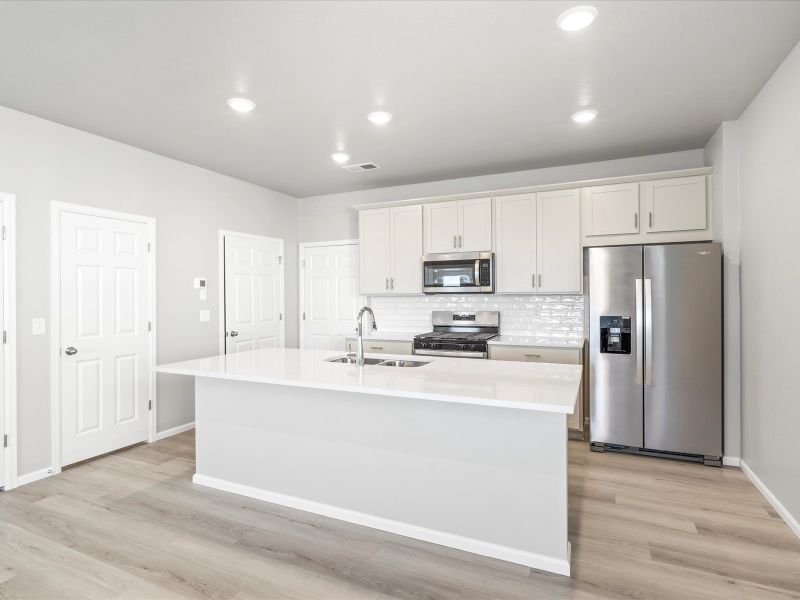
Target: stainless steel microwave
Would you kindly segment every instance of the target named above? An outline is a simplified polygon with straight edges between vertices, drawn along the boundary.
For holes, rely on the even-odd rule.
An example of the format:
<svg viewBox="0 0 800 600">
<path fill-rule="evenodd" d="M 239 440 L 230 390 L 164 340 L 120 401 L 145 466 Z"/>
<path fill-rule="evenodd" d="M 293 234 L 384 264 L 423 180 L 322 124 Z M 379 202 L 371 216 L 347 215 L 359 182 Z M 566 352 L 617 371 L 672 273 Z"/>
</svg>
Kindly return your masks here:
<svg viewBox="0 0 800 600">
<path fill-rule="evenodd" d="M 428 294 L 445 293 L 457 294 L 472 293 L 494 293 L 494 260 L 492 252 L 469 252 L 467 253 L 439 254 L 431 254 L 423 256 L 423 292 Z"/>
</svg>

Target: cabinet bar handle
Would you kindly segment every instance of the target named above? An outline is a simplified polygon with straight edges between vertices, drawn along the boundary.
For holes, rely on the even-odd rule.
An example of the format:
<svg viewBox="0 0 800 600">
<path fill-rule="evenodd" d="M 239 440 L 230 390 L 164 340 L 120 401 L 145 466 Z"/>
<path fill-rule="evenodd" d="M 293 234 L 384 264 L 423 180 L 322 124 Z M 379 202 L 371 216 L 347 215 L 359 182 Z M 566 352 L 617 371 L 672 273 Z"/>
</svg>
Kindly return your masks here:
<svg viewBox="0 0 800 600">
<path fill-rule="evenodd" d="M 453 247 L 454 249 L 457 248 L 457 235 L 454 235 L 453 238 Z"/>
<path fill-rule="evenodd" d="M 649 226 L 652 230 L 653 224 L 653 214 L 651 210 L 649 213 Z"/>
<path fill-rule="evenodd" d="M 463 248 L 463 237 L 464 236 L 460 235 L 458 237 L 458 246 L 459 248 Z"/>
<path fill-rule="evenodd" d="M 634 213 L 634 228 L 637 229 L 638 229 L 638 213 Z"/>
<path fill-rule="evenodd" d="M 524 357 L 529 358 L 541 358 L 541 354 L 524 354 Z"/>
<path fill-rule="evenodd" d="M 542 277 L 541 273 L 539 274 L 538 275 L 538 287 L 542 288 Z"/>
<path fill-rule="evenodd" d="M 369 346 L 369 349 L 372 350 L 383 350 L 384 348 L 385 347 L 375 346 Z"/>
<path fill-rule="evenodd" d="M 385 289 L 389 290 L 389 278 L 387 277 L 385 281 Z"/>
<path fill-rule="evenodd" d="M 536 275 L 534 272 L 531 277 L 531 284 L 532 288 L 535 288 L 536 286 Z"/>
<path fill-rule="evenodd" d="M 393 290 L 394 288 L 394 282 L 393 278 L 390 278 L 390 290 Z"/>
</svg>

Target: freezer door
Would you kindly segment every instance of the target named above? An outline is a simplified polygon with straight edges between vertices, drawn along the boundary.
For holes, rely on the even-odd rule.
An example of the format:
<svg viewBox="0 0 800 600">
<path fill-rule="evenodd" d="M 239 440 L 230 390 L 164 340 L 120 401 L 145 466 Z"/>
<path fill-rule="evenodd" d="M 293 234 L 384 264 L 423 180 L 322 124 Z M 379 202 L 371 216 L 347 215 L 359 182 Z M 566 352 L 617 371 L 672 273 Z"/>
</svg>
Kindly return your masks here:
<svg viewBox="0 0 800 600">
<path fill-rule="evenodd" d="M 590 441 L 638 447 L 643 446 L 642 335 L 642 301 L 636 299 L 642 295 L 642 272 L 643 250 L 641 246 L 588 248 L 589 294 L 589 341 Z M 630 318 L 630 353 L 601 352 L 600 317 L 615 317 Z M 613 319 L 605 319 L 606 324 L 618 322 Z"/>
<path fill-rule="evenodd" d="M 720 245 L 716 243 L 701 243 L 654 246 L 646 246 L 644 252 L 645 299 L 645 337 L 644 446 L 650 449 L 713 456 L 722 456 L 722 330 L 721 261 Z"/>
</svg>

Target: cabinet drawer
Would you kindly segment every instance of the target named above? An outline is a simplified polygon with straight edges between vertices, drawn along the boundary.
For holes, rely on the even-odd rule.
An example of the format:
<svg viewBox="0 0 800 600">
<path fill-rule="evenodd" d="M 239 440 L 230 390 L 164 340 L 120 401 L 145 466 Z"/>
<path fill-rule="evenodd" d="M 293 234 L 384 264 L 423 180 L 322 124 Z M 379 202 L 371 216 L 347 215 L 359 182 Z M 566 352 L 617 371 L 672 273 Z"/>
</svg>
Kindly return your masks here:
<svg viewBox="0 0 800 600">
<path fill-rule="evenodd" d="M 489 358 L 495 360 L 517 361 L 524 362 L 537 362 L 563 364 L 582 364 L 581 357 L 581 351 L 577 349 L 549 348 L 522 346 L 511 346 L 493 345 L 489 344 Z"/>
<path fill-rule="evenodd" d="M 365 353 L 393 354 L 400 355 L 412 355 L 412 343 L 403 341 L 387 341 L 371 339 L 363 342 Z M 347 339 L 347 351 L 352 353 L 357 351 L 357 340 L 351 339 Z"/>
</svg>

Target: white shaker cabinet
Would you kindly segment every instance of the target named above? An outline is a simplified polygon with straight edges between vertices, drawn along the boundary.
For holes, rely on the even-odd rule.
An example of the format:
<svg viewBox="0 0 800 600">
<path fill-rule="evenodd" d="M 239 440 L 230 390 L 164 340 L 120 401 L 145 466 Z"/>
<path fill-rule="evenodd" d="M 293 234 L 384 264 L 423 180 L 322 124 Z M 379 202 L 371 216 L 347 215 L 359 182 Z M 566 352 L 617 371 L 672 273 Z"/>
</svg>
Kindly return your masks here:
<svg viewBox="0 0 800 600">
<path fill-rule="evenodd" d="M 392 294 L 410 294 L 421 293 L 422 217 L 421 205 L 360 210 L 359 217 L 360 263 L 360 294 L 365 295 Z"/>
<path fill-rule="evenodd" d="M 579 190 L 573 189 L 495 197 L 496 288 L 498 293 L 581 293 L 582 284 L 582 255 L 580 235 L 580 205 Z"/>
<path fill-rule="evenodd" d="M 596 236 L 638 234 L 640 229 L 639 200 L 639 182 L 598 186 L 583 188 L 583 204 L 584 232 L 587 237 Z"/>
<path fill-rule="evenodd" d="M 644 182 L 644 201 L 647 211 L 647 218 L 644 224 L 646 233 L 703 230 L 707 229 L 706 176 L 693 176 L 680 178 L 664 179 Z"/>
<path fill-rule="evenodd" d="M 537 193 L 537 292 L 542 293 L 580 293 L 582 289 L 582 269 L 583 261 L 582 254 L 580 220 L 580 191 L 576 189 L 541 192 Z"/>
<path fill-rule="evenodd" d="M 426 254 L 481 251 L 491 250 L 492 245 L 491 198 L 477 198 L 454 201 L 427 203 L 423 205 L 424 213 L 424 250 Z"/>
</svg>

